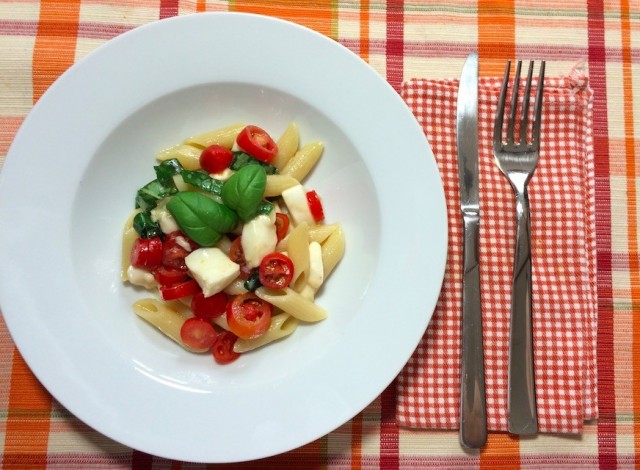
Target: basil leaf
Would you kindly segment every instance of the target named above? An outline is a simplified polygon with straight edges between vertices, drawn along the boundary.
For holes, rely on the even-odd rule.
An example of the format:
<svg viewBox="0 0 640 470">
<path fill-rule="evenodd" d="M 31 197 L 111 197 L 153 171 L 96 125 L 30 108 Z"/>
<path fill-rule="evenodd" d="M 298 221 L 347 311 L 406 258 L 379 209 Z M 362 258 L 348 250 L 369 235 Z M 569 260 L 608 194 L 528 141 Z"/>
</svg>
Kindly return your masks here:
<svg viewBox="0 0 640 470">
<path fill-rule="evenodd" d="M 241 151 L 233 151 L 234 157 L 229 167 L 231 169 L 236 171 L 250 164 L 254 164 L 262 166 L 265 170 L 266 174 L 272 175 L 278 172 L 277 168 L 267 163 L 258 160 L 253 157 L 245 152 Z"/>
<path fill-rule="evenodd" d="M 138 234 L 139 234 L 141 238 L 152 238 L 158 236 L 160 236 L 162 232 L 158 223 L 152 220 L 151 215 L 147 212 L 143 212 L 136 214 L 133 220 L 133 227 Z"/>
<path fill-rule="evenodd" d="M 181 174 L 184 182 L 197 187 L 207 192 L 220 196 L 224 182 L 211 178 L 208 174 L 198 171 L 182 170 Z"/>
<path fill-rule="evenodd" d="M 268 215 L 273 209 L 273 203 L 270 202 L 265 200 L 261 200 L 256 210 L 256 215 Z"/>
<path fill-rule="evenodd" d="M 140 208 L 144 211 L 148 211 L 156 207 L 158 201 L 168 196 L 177 192 L 175 185 L 171 186 L 164 185 L 156 179 L 145 185 L 145 186 L 138 190 L 136 197 L 136 208 Z"/>
<path fill-rule="evenodd" d="M 241 220 L 245 222 L 249 220 L 255 216 L 262 200 L 266 186 L 266 172 L 260 165 L 247 165 L 239 170 L 226 181 L 223 187 L 221 195 L 224 204 L 237 212 Z"/>
<path fill-rule="evenodd" d="M 156 173 L 157 180 L 162 184 L 168 187 L 176 186 L 173 180 L 174 175 L 180 174 L 183 168 L 178 159 L 174 158 L 162 162 L 158 165 L 153 167 Z"/>
<path fill-rule="evenodd" d="M 237 215 L 227 207 L 198 192 L 192 191 L 181 191 L 168 201 L 166 206 L 180 228 L 186 235 L 201 246 L 211 246 L 218 242 L 223 234 L 234 229 L 238 221 Z"/>
</svg>

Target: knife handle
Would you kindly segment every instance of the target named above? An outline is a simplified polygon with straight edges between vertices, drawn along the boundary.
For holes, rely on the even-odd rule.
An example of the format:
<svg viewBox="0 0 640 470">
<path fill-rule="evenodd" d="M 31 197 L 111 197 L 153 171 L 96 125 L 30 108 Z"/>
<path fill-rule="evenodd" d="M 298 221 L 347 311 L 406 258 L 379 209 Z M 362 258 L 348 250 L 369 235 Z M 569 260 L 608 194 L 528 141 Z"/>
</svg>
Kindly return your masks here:
<svg viewBox="0 0 640 470">
<path fill-rule="evenodd" d="M 487 437 L 485 383 L 480 294 L 480 275 L 478 249 L 479 227 L 479 213 L 463 213 L 464 229 L 462 300 L 462 346 L 461 369 L 460 424 L 460 442 L 464 447 L 476 449 L 481 447 L 486 443 Z"/>
</svg>

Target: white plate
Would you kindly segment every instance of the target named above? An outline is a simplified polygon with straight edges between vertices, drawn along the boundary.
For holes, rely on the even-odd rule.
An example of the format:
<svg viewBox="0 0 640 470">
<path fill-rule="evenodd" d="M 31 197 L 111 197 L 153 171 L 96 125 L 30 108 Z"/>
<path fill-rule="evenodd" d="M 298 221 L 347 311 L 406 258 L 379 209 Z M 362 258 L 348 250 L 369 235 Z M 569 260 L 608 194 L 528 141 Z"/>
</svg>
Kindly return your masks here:
<svg viewBox="0 0 640 470">
<path fill-rule="evenodd" d="M 428 324 L 439 293 L 445 266 L 447 224 L 443 189 L 431 150 L 414 117 L 386 81 L 354 54 L 328 38 L 292 23 L 260 16 L 224 13 L 184 16 L 140 27 L 105 44 L 66 72 L 39 101 L 19 131 L 7 157 L 0 179 L 0 302 L 13 339 L 36 376 L 65 407 L 96 430 L 128 446 L 163 457 L 196 462 L 224 462 L 250 460 L 284 452 L 325 435 L 353 417 L 380 394 L 406 363 Z M 241 357 L 230 366 L 217 366 L 210 357 L 186 353 L 133 315 L 130 304 L 145 294 L 119 282 L 120 230 L 132 207 L 136 189 L 153 178 L 154 152 L 180 142 L 184 137 L 238 121 L 256 123 L 277 136 L 291 120 L 298 123 L 303 143 L 316 138 L 326 143 L 325 155 L 305 185 L 322 194 L 328 222 L 342 221 L 347 241 L 346 255 L 317 299 L 331 314 L 323 323 L 302 327 L 290 339 Z"/>
</svg>

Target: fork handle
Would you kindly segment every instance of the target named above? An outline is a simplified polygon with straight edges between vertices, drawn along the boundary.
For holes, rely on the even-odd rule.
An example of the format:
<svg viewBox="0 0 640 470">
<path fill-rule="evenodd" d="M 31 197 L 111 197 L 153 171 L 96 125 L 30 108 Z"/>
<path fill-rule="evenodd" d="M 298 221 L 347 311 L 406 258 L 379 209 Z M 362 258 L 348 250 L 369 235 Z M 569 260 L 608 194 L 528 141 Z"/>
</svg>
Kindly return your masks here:
<svg viewBox="0 0 640 470">
<path fill-rule="evenodd" d="M 535 388 L 533 352 L 532 309 L 532 292 L 531 281 L 532 277 L 531 260 L 530 217 L 528 194 L 525 187 L 522 191 L 516 191 L 516 241 L 512 293 L 508 383 L 508 429 L 510 433 L 521 435 L 535 434 L 538 429 Z"/>
</svg>

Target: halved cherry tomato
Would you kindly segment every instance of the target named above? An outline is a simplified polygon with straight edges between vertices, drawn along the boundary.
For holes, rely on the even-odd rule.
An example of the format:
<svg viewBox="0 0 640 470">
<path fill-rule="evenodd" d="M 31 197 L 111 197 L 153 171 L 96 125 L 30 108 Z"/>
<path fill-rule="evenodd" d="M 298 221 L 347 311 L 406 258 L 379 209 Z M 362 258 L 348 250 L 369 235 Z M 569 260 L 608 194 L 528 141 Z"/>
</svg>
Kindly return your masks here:
<svg viewBox="0 0 640 470">
<path fill-rule="evenodd" d="M 325 219 L 322 203 L 316 191 L 313 190 L 306 193 L 306 195 L 310 211 L 315 221 L 319 222 Z"/>
<path fill-rule="evenodd" d="M 217 144 L 204 148 L 199 158 L 200 166 L 209 173 L 218 173 L 226 169 L 231 163 L 233 159 L 233 153 L 227 148 Z"/>
<path fill-rule="evenodd" d="M 233 348 L 238 338 L 236 335 L 229 331 L 224 331 L 219 333 L 216 341 L 212 347 L 212 354 L 218 364 L 228 364 L 236 360 L 240 355 L 240 353 L 236 353 Z"/>
<path fill-rule="evenodd" d="M 192 251 L 198 248 L 199 246 L 180 231 L 174 231 L 167 235 L 163 244 L 162 263 L 165 267 L 175 269 L 186 271 L 187 267 L 185 261 L 185 257 Z M 190 250 L 186 249 L 185 244 L 186 243 Z"/>
<path fill-rule="evenodd" d="M 286 236 L 290 223 L 289 217 L 285 214 L 277 212 L 276 215 L 276 220 L 275 220 L 277 240 L 280 241 Z"/>
<path fill-rule="evenodd" d="M 225 313 L 228 300 L 227 295 L 221 292 L 206 298 L 203 293 L 199 292 L 193 296 L 191 303 L 192 312 L 198 317 L 208 320 L 218 317 Z"/>
<path fill-rule="evenodd" d="M 290 258 L 282 253 L 276 252 L 266 255 L 262 260 L 259 267 L 259 279 L 262 285 L 268 288 L 275 289 L 283 289 L 291 283 L 294 272 L 294 265 Z"/>
<path fill-rule="evenodd" d="M 132 247 L 130 258 L 131 264 L 133 267 L 143 269 L 152 270 L 158 267 L 162 263 L 163 245 L 162 240 L 158 237 L 147 238 L 149 239 L 140 238 L 136 239 Z"/>
<path fill-rule="evenodd" d="M 232 243 L 229 250 L 229 257 L 231 261 L 232 261 L 240 266 L 240 278 L 244 280 L 248 279 L 250 274 L 251 270 L 247 265 L 242 247 L 241 241 L 241 237 L 237 237 Z"/>
<path fill-rule="evenodd" d="M 278 152 L 278 148 L 277 145 L 267 132 L 257 126 L 249 125 L 242 130 L 237 137 L 236 142 L 240 148 L 255 158 L 263 162 L 269 162 L 275 157 Z"/>
<path fill-rule="evenodd" d="M 202 290 L 195 280 L 191 279 L 181 283 L 168 286 L 160 286 L 159 290 L 161 295 L 162 299 L 166 301 L 179 299 L 185 297 L 196 294 Z"/>
<path fill-rule="evenodd" d="M 232 301 L 227 304 L 226 315 L 227 322 L 231 331 L 239 337 L 245 339 L 252 339 L 260 336 L 266 332 L 270 326 L 272 309 L 271 305 L 258 297 L 254 294 L 249 292 L 244 294 L 236 296 Z"/>
<path fill-rule="evenodd" d="M 185 282 L 189 278 L 187 271 L 180 269 L 168 268 L 162 265 L 153 271 L 154 279 L 162 286 L 170 286 L 178 283 Z"/>
<path fill-rule="evenodd" d="M 196 350 L 209 350 L 217 340 L 217 332 L 210 322 L 201 318 L 194 317 L 186 320 L 183 324 L 180 331 L 180 339 L 189 347 Z"/>
</svg>

